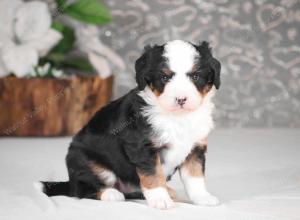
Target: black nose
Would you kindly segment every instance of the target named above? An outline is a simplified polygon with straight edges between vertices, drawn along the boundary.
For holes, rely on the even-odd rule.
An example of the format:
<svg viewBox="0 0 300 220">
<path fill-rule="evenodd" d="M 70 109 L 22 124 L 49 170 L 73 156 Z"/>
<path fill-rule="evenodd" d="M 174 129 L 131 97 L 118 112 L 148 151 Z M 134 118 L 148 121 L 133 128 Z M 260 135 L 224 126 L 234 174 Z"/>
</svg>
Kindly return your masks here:
<svg viewBox="0 0 300 220">
<path fill-rule="evenodd" d="M 186 102 L 187 98 L 186 97 L 184 98 L 176 98 L 176 101 L 178 105 L 183 106 Z"/>
</svg>

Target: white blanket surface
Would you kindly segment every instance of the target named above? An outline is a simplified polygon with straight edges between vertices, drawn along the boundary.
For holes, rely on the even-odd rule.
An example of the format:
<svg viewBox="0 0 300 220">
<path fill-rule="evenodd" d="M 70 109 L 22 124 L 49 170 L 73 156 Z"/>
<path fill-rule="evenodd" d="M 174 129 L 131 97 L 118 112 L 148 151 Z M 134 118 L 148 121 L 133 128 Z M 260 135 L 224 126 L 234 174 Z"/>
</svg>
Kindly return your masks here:
<svg viewBox="0 0 300 220">
<path fill-rule="evenodd" d="M 80 200 L 63 196 L 49 198 L 41 192 L 37 183 L 39 180 L 50 181 L 64 181 L 68 179 L 64 160 L 71 138 L 0 138 L 0 220 L 28 219 L 32 220 L 39 219 L 48 220 L 62 219 L 79 220 L 83 219 L 124 220 L 170 219 L 201 220 L 211 219 L 215 220 L 224 219 L 232 220 L 257 219 L 276 219 L 285 220 L 300 219 L 300 130 L 294 129 L 216 129 L 209 138 L 207 158 L 206 180 L 209 191 L 221 199 L 222 205 L 215 207 L 202 207 L 183 202 L 177 203 L 172 210 L 156 210 L 147 206 L 145 201 L 107 202 L 85 199 Z M 177 173 L 169 184 L 176 190 L 178 195 L 183 201 L 187 199 Z"/>
</svg>

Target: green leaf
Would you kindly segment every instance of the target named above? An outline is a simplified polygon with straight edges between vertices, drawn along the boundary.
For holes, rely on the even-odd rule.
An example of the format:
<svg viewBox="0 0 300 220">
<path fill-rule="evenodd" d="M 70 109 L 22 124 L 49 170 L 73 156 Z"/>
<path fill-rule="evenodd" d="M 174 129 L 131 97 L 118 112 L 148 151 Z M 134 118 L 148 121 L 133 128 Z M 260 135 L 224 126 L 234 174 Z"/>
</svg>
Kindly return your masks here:
<svg viewBox="0 0 300 220">
<path fill-rule="evenodd" d="M 75 3 L 71 4 L 65 8 L 64 13 L 80 21 L 88 23 L 100 25 L 109 23 L 112 19 L 111 15 L 109 11 L 106 6 L 105 6 L 97 0 L 77 0 Z"/>
<path fill-rule="evenodd" d="M 66 4 L 66 0 L 56 0 L 57 7 L 64 7 Z"/>
<path fill-rule="evenodd" d="M 40 60 L 40 65 L 43 65 L 48 62 L 51 63 L 52 66 L 59 69 L 64 69 L 69 68 L 79 70 L 85 72 L 92 73 L 94 72 L 94 68 L 93 67 L 87 58 L 79 57 L 66 57 L 64 54 L 60 53 L 50 52 L 49 54 Z"/>
<path fill-rule="evenodd" d="M 62 33 L 65 27 L 65 25 L 61 23 L 57 22 L 53 22 L 51 28 L 56 29 L 54 30 L 58 30 L 57 31 Z"/>
<path fill-rule="evenodd" d="M 67 6 L 67 2 L 66 1 L 68 0 L 56 0 L 56 4 L 57 6 L 55 14 L 52 15 L 55 17 L 59 15 L 64 12 L 64 11 Z"/>
<path fill-rule="evenodd" d="M 66 53 L 73 49 L 75 41 L 75 36 L 74 31 L 72 28 L 57 22 L 55 22 L 52 24 L 52 28 L 62 33 L 63 37 L 61 41 L 52 49 L 52 52 L 62 53 Z"/>
<path fill-rule="evenodd" d="M 88 60 L 88 59 L 77 57 L 75 58 L 70 58 L 63 61 L 64 68 L 65 67 L 73 68 L 79 70 L 80 70 L 84 72 L 90 72 L 88 73 L 94 72 L 94 69 Z"/>
<path fill-rule="evenodd" d="M 66 58 L 64 54 L 61 53 L 51 52 L 46 55 L 46 56 L 41 59 L 40 60 L 40 65 L 43 65 L 48 62 L 52 64 L 52 66 L 56 67 L 57 68 L 63 68 L 63 63 Z"/>
<path fill-rule="evenodd" d="M 56 0 L 56 4 L 58 9 L 64 9 L 66 5 L 66 0 Z"/>
</svg>

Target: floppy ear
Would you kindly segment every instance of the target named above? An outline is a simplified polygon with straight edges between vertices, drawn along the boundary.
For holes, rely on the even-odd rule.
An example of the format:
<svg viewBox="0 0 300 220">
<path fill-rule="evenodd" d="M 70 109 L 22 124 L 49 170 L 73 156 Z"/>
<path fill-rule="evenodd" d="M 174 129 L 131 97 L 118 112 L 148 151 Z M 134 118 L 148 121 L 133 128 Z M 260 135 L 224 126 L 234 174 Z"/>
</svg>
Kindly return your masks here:
<svg viewBox="0 0 300 220">
<path fill-rule="evenodd" d="M 212 56 L 211 49 L 208 42 L 204 41 L 203 42 L 198 45 L 200 46 L 196 46 L 197 49 L 200 53 L 201 57 L 208 60 L 210 67 L 213 72 L 214 76 L 214 79 L 213 84 L 215 85 L 216 89 L 219 89 L 221 83 L 220 81 L 220 77 L 221 65 L 219 61 Z"/>
<path fill-rule="evenodd" d="M 136 76 L 136 80 L 139 90 L 144 90 L 147 84 L 146 77 L 147 72 L 150 64 L 150 52 L 152 49 L 152 47 L 148 45 L 144 48 L 144 52 L 141 57 L 136 60 L 135 65 Z"/>
<path fill-rule="evenodd" d="M 221 83 L 220 78 L 221 65 L 219 61 L 216 59 L 212 57 L 211 56 L 210 62 L 210 66 L 212 70 L 214 75 L 214 79 L 213 84 L 215 85 L 216 89 L 219 89 Z"/>
</svg>

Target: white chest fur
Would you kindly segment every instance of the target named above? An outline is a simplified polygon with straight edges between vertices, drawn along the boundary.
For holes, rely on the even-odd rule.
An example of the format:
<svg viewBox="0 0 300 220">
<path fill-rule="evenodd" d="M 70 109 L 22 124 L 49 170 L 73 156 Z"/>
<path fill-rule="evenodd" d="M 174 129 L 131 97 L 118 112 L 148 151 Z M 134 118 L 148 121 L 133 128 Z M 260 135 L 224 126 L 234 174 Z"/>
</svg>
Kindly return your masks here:
<svg viewBox="0 0 300 220">
<path fill-rule="evenodd" d="M 167 148 L 161 151 L 161 156 L 163 163 L 163 168 L 166 176 L 172 174 L 175 168 L 181 164 L 192 150 L 197 143 L 201 143 L 207 136 L 214 126 L 212 115 L 214 109 L 214 105 L 212 101 L 215 91 L 214 86 L 203 100 L 201 105 L 197 110 L 182 114 L 174 114 L 166 112 L 162 109 L 156 101 L 156 99 L 152 92 L 148 89 L 147 89 L 139 94 L 149 105 L 143 109 L 142 114 L 147 117 L 149 123 L 153 130 L 152 138 L 157 147 L 161 147 L 166 146 Z"/>
<path fill-rule="evenodd" d="M 151 120 L 151 124 L 153 128 L 154 132 L 154 139 L 158 147 L 164 146 L 168 147 L 162 151 L 161 156 L 163 163 L 164 161 L 163 167 L 166 175 L 170 175 L 177 166 L 181 164 L 192 150 L 194 148 L 195 144 L 199 143 L 205 139 L 213 127 L 213 122 L 211 114 L 212 106 L 208 109 L 207 106 L 204 108 L 200 108 L 196 111 L 189 113 L 185 115 L 176 116 L 172 115 L 158 115 Z"/>
<path fill-rule="evenodd" d="M 214 91 L 211 91 L 212 94 L 209 94 L 198 109 L 189 113 L 179 114 L 170 114 L 163 112 L 155 105 L 151 105 L 142 112 L 148 119 L 148 121 L 152 127 L 153 131 L 153 140 L 158 148 L 165 146 L 168 147 L 161 152 L 161 157 L 163 162 L 163 167 L 166 176 L 172 174 L 175 168 L 181 164 L 192 150 L 196 144 L 204 140 L 213 128 L 212 111 L 213 113 L 214 105 L 211 101 Z"/>
</svg>

